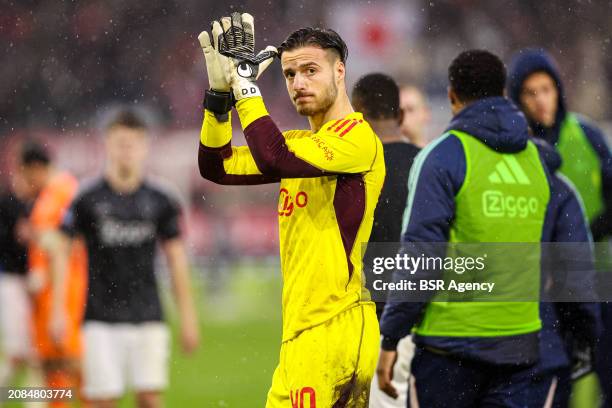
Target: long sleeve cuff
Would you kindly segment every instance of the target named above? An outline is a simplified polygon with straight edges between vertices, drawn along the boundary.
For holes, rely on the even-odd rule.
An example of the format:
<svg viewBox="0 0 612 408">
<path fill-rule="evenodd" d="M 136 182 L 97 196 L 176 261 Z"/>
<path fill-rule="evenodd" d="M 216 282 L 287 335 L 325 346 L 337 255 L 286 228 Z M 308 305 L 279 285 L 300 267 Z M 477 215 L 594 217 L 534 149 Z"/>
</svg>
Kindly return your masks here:
<svg viewBox="0 0 612 408">
<path fill-rule="evenodd" d="M 230 143 L 232 137 L 231 118 L 231 112 L 229 113 L 229 117 L 227 121 L 221 122 L 215 117 L 214 113 L 204 109 L 204 117 L 200 135 L 200 141 L 203 146 L 211 148 L 220 148 Z"/>
<path fill-rule="evenodd" d="M 241 124 L 243 129 L 245 129 L 252 123 L 256 120 L 262 117 L 269 115 L 264 103 L 262 97 L 258 96 L 256 97 L 252 97 L 239 100 L 236 105 L 236 109 L 238 113 Z"/>
<path fill-rule="evenodd" d="M 383 338 L 381 342 L 381 348 L 386 351 L 395 351 L 399 342 L 402 339 L 398 338 L 386 336 L 383 336 Z"/>
</svg>

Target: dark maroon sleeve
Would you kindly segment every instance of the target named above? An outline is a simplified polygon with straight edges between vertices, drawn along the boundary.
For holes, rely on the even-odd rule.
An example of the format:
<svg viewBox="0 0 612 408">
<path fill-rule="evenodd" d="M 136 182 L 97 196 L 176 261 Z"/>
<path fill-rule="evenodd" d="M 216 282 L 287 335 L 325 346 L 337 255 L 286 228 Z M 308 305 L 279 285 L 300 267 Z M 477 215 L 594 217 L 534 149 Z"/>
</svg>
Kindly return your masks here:
<svg viewBox="0 0 612 408">
<path fill-rule="evenodd" d="M 231 142 L 224 146 L 217 148 L 206 147 L 200 143 L 199 145 L 198 160 L 199 170 L 202 177 L 218 184 L 227 185 L 253 185 L 260 184 L 275 183 L 281 181 L 278 177 L 263 175 L 237 175 L 227 174 L 224 167 L 223 160 L 232 156 Z"/>
<path fill-rule="evenodd" d="M 255 162 L 261 173 L 267 176 L 273 176 L 281 178 L 298 178 L 319 177 L 330 173 L 318 168 L 299 158 L 292 152 L 288 148 L 283 135 L 271 118 L 270 116 L 263 116 L 247 126 L 244 132 L 247 143 Z"/>
</svg>

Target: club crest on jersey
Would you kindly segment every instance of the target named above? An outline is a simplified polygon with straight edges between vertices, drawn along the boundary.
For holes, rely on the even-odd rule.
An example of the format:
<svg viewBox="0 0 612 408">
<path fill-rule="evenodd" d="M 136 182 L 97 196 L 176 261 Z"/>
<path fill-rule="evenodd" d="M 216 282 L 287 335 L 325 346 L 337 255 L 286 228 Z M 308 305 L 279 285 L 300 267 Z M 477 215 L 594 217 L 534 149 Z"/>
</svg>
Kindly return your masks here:
<svg viewBox="0 0 612 408">
<path fill-rule="evenodd" d="M 279 197 L 278 212 L 279 216 L 291 216 L 296 208 L 302 208 L 306 206 L 308 202 L 308 197 L 306 192 L 301 191 L 297 193 L 294 198 L 291 194 L 290 196 L 288 189 L 282 188 L 281 187 Z"/>
</svg>

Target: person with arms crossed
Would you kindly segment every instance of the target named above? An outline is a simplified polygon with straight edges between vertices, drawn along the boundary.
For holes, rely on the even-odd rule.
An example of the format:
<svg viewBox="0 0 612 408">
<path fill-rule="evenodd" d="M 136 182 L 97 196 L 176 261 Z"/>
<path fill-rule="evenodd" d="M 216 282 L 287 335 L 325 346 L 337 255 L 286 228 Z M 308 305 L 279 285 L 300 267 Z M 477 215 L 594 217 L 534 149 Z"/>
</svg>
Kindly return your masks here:
<svg viewBox="0 0 612 408">
<path fill-rule="evenodd" d="M 135 390 L 138 407 L 162 407 L 162 392 L 168 384 L 169 332 L 164 322 L 154 266 L 158 241 L 166 257 L 178 309 L 181 343 L 184 351 L 192 353 L 198 345 L 199 337 L 196 313 L 191 292 L 188 261 L 179 226 L 180 208 L 178 201 L 163 188 L 145 178 L 145 165 L 149 144 L 148 128 L 142 114 L 134 108 L 122 108 L 113 113 L 105 128 L 106 168 L 103 176 L 92 181 L 80 190 L 64 220 L 62 227 L 63 234 L 56 237 L 56 246 L 66 248 L 70 243 L 69 237 L 79 237 L 85 242 L 88 258 L 89 281 L 83 331 L 85 344 L 83 395 L 93 408 L 115 407 L 129 386 Z"/>
<path fill-rule="evenodd" d="M 345 82 L 347 47 L 338 34 L 330 29 L 302 28 L 289 35 L 278 50 L 289 96 L 299 114 L 308 118 L 311 129 L 281 132 L 267 112 L 255 80 L 272 61 L 276 53 L 272 46 L 255 55 L 252 15 L 235 13 L 212 24 L 212 40 L 206 31 L 199 36 L 206 61 L 210 89 L 206 91 L 204 116 L 199 149 L 199 168 L 203 177 L 219 184 L 244 184 L 280 183 L 279 204 L 280 255 L 283 279 L 283 333 L 279 364 L 274 373 L 266 407 L 367 407 L 370 386 L 375 366 L 379 333 L 374 304 L 371 300 L 362 280 L 362 261 L 361 244 L 368 241 L 376 205 L 385 176 L 383 149 L 380 141 L 362 115 L 354 111 L 347 94 Z M 232 95 L 249 146 L 235 147 L 231 145 L 231 121 Z"/>
</svg>

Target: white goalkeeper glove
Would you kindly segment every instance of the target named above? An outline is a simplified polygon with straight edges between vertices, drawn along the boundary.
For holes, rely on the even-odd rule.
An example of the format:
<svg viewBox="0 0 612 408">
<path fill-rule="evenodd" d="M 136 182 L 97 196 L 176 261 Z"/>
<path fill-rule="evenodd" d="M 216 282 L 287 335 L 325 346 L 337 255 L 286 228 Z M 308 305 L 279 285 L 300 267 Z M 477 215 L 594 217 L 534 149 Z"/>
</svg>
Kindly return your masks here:
<svg viewBox="0 0 612 408">
<path fill-rule="evenodd" d="M 223 34 L 223 30 L 219 22 L 215 21 L 212 25 L 212 35 L 213 39 L 212 43 L 208 32 L 204 31 L 199 34 L 198 39 L 204 54 L 210 89 L 217 92 L 230 92 L 230 68 L 229 59 L 219 53 L 219 40 Z"/>
<path fill-rule="evenodd" d="M 277 54 L 276 48 L 272 46 L 267 47 L 255 55 L 254 22 L 253 16 L 247 13 L 242 14 L 235 12 L 229 17 L 222 17 L 221 24 L 224 34 L 219 38 L 218 47 L 219 53 L 228 58 L 229 66 L 230 87 L 232 88 L 236 101 L 255 96 L 262 96 L 255 82 L 272 62 Z"/>
</svg>

